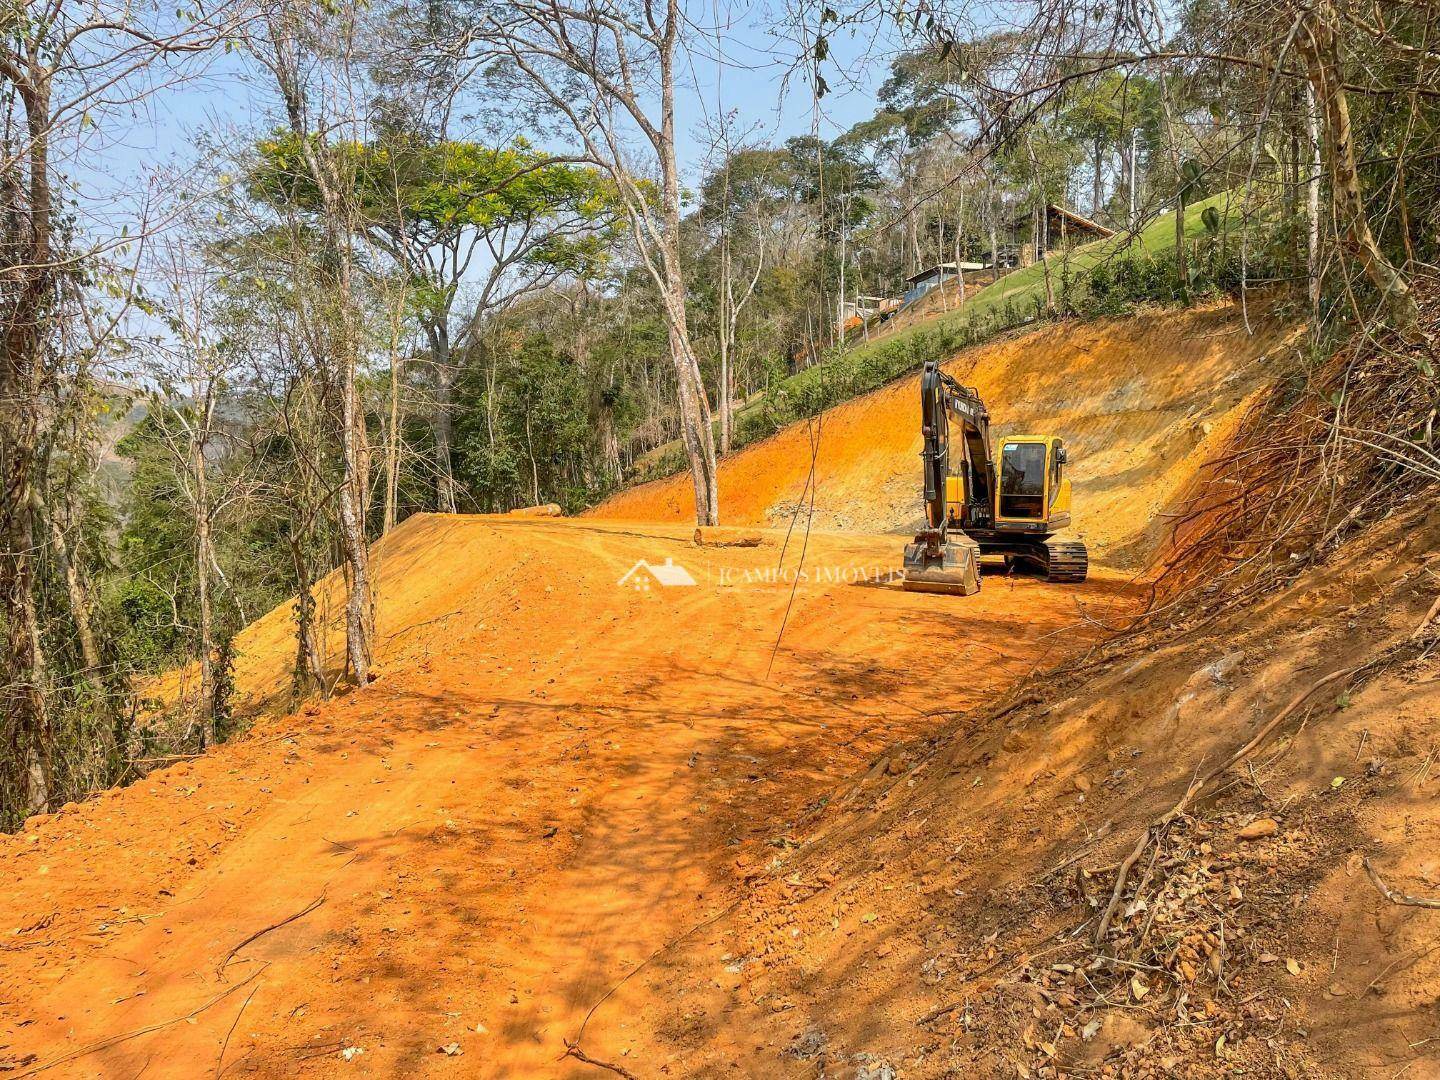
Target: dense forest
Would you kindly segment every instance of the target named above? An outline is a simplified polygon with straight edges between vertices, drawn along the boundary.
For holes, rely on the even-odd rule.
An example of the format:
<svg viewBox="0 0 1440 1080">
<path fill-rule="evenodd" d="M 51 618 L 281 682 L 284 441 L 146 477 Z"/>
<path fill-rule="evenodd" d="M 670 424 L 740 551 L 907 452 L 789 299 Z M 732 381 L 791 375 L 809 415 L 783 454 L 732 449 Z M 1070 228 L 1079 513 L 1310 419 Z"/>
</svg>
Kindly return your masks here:
<svg viewBox="0 0 1440 1080">
<path fill-rule="evenodd" d="M 296 595 L 292 702 L 368 680 L 374 631 L 369 546 L 416 512 L 490 513 L 552 502 L 573 513 L 638 478 L 688 470 L 701 523 L 725 522 L 715 474 L 718 456 L 920 363 L 924 347 L 956 347 L 1025 323 L 1260 293 L 1309 317 L 1316 354 L 1355 334 L 1409 333 L 1440 242 L 1439 6 L 1430 0 L 1180 0 L 1172 5 L 1034 0 L 795 4 L 745 16 L 769 26 L 776 85 L 807 104 L 811 130 L 776 135 L 729 105 L 720 89 L 757 76 L 730 55 L 715 13 L 670 0 L 389 0 L 367 5 L 286 0 L 223 0 L 164 11 L 92 0 L 10 0 L 0 50 L 5 142 L 0 184 L 4 343 L 0 375 L 0 828 L 226 739 L 244 721 L 229 706 L 234 634 L 250 620 Z M 244 89 L 252 117 L 202 127 L 176 161 L 157 167 L 124 215 L 100 180 L 132 117 L 218 71 Z M 959 314 L 977 286 L 1030 264 L 1042 270 L 1036 299 L 977 315 L 948 338 L 885 351 L 886 319 L 914 275 L 948 263 L 957 278 L 934 295 Z M 334 570 L 345 576 L 344 669 L 326 668 L 312 586 Z M 1431 425 L 1380 432 L 1406 461 L 1435 462 Z M 838 126 L 827 110 L 857 86 L 874 89 L 870 116 Z M 1105 259 L 1071 265 L 1070 250 L 1096 235 L 1112 237 Z M 683 102 L 714 96 L 697 129 Z M 1080 237 L 1055 236 L 1053 221 L 1079 222 Z M 734 66 L 723 84 L 695 72 Z"/>
</svg>

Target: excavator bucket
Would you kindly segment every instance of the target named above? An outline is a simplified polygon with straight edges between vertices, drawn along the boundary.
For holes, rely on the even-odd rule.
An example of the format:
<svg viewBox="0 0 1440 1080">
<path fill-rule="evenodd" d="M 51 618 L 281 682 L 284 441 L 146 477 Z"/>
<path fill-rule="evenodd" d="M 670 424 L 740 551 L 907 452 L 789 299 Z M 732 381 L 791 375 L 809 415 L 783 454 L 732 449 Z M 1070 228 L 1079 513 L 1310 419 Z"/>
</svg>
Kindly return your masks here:
<svg viewBox="0 0 1440 1080">
<path fill-rule="evenodd" d="M 923 536 L 905 547 L 902 586 L 907 591 L 918 591 L 959 595 L 971 595 L 980 591 L 979 545 L 966 536 L 940 543 L 927 541 Z"/>
</svg>

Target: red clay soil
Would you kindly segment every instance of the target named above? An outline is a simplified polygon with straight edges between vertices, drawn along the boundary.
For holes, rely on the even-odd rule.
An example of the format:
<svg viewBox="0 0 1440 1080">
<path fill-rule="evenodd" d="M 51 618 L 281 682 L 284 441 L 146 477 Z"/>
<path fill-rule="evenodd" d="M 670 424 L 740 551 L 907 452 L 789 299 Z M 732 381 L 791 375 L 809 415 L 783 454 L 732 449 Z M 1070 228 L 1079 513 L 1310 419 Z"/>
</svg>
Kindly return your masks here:
<svg viewBox="0 0 1440 1080">
<path fill-rule="evenodd" d="M 907 381 L 829 414 L 821 427 L 816 529 L 767 532 L 761 547 L 695 546 L 678 481 L 619 498 L 601 513 L 674 519 L 668 525 L 588 518 L 417 516 L 376 546 L 378 679 L 333 701 L 285 712 L 293 644 L 288 606 L 261 618 L 238 639 L 237 699 L 265 717 L 242 739 L 0 837 L 0 1077 L 386 1076 L 543 1077 L 900 1077 L 1070 1075 L 1435 1076 L 1434 964 L 1420 910 L 1390 906 L 1343 860 L 1372 851 L 1396 880 L 1419 892 L 1437 884 L 1434 673 L 1418 667 L 1318 704 L 1299 733 L 1212 807 L 1207 872 L 1239 890 L 1201 888 L 1163 917 L 1178 919 L 1206 896 L 1225 914 L 1227 996 L 1203 976 L 1184 985 L 1193 1013 L 1161 974 L 1143 1001 L 1107 985 L 1108 1011 L 1059 978 L 1075 979 L 1090 908 L 1073 875 L 1112 864 L 1198 766 L 1241 741 L 1293 686 L 1408 633 L 1429 580 L 1419 559 L 1440 523 L 1402 527 L 1239 622 L 1219 624 L 1154 654 L 1108 656 L 1100 644 L 1135 606 L 1124 573 L 1104 569 L 1079 588 L 991 575 L 975 598 L 906 594 L 891 580 L 902 539 L 876 533 L 914 518 L 914 385 Z M 983 389 L 1001 428 L 1051 428 L 1075 447 L 1080 528 L 1114 565 L 1140 562 L 1194 470 L 1276 365 L 1284 328 L 1244 337 L 1233 311 L 1218 309 L 1043 331 L 970 354 L 954 370 Z M 730 523 L 773 521 L 800 493 L 809 461 L 804 424 L 727 461 L 721 484 Z M 1067 661 L 1068 672 L 998 713 L 993 704 L 1028 675 Z M 1240 828 L 1263 814 L 1279 830 L 1219 869 Z M 1117 923 L 1127 934 L 1146 918 L 1139 907 Z M 679 565 L 696 584 L 665 586 Z"/>
<path fill-rule="evenodd" d="M 1177 504 L 1198 467 L 1228 441 L 1252 394 L 1268 383 L 1295 332 L 1291 323 L 1272 318 L 1258 320 L 1253 334 L 1247 334 L 1237 306 L 1224 304 L 1185 312 L 1162 311 L 1085 324 L 1061 324 L 965 351 L 947 366 L 950 374 L 981 391 L 997 433 L 1052 433 L 1064 437 L 1070 449 L 1076 494 L 1076 533 L 1087 540 L 1095 557 L 1117 566 L 1139 569 L 1156 549 L 1164 532 L 1164 512 Z M 877 532 L 914 530 L 922 516 L 916 491 L 920 450 L 918 380 L 911 376 L 836 408 L 814 423 L 797 425 L 725 459 L 719 473 L 722 523 L 736 525 L 787 525 L 798 504 L 809 510 L 808 478 L 814 449 L 814 526 Z M 608 519 L 693 521 L 693 491 L 687 474 L 636 487 L 607 501 L 593 513 Z"/>
<path fill-rule="evenodd" d="M 1184 632 L 1163 643 L 1122 639 L 990 708 L 946 723 L 846 785 L 791 833 L 795 846 L 733 914 L 665 954 L 666 970 L 621 990 L 616 1009 L 661 1013 L 652 1023 L 675 1038 L 656 1052 L 670 1074 L 895 1077 L 1360 1078 L 1440 1077 L 1440 509 L 1425 497 L 1260 604 L 1214 619 L 1199 605 Z M 1229 759 L 1267 728 L 1274 734 L 1210 786 L 1136 863 L 1102 945 L 1093 942 L 1121 862 L 1198 777 Z"/>
<path fill-rule="evenodd" d="M 1026 672 L 1082 649 L 1117 602 L 1122 587 L 1104 576 L 1080 590 L 998 577 L 962 605 L 869 580 L 895 567 L 895 538 L 812 534 L 799 586 L 775 577 L 779 547 L 696 549 L 683 526 L 637 527 L 599 522 L 418 516 L 377 546 L 380 678 L 346 697 L 259 725 L 247 739 L 31 824 L 0 843 L 0 1061 L 8 1076 L 194 1077 L 202 1075 L 593 1076 L 592 1067 L 559 1060 L 591 1007 L 653 951 L 732 903 L 787 845 L 788 824 L 884 747 L 932 728 L 937 713 L 976 703 Z M 291 654 L 282 608 L 242 635 L 241 692 L 262 701 L 283 685 Z M 585 1033 L 618 1055 L 656 1038 L 627 1011 L 600 1008 Z M 690 570 L 698 584 L 642 590 L 616 584 L 637 561 L 669 558 Z"/>
</svg>

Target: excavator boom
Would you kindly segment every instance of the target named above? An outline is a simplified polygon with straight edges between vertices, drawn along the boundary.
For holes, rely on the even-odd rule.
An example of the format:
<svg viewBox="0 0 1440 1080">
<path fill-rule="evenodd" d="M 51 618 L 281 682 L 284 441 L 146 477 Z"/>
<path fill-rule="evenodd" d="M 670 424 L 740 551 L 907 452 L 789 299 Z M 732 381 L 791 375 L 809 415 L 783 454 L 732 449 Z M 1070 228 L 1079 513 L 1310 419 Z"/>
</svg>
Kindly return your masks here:
<svg viewBox="0 0 1440 1080">
<path fill-rule="evenodd" d="M 924 493 L 927 523 L 904 552 L 902 587 L 907 590 L 969 595 L 979 591 L 979 546 L 959 529 L 951 536 L 948 502 L 950 479 L 959 470 L 971 480 L 983 469 L 987 483 L 993 473 L 989 459 L 988 413 L 978 395 L 964 387 L 942 371 L 937 362 L 926 362 L 921 379 Z M 950 427 L 952 413 L 963 437 L 953 450 L 962 460 L 951 462 Z M 971 457 L 975 450 L 981 451 L 981 461 Z"/>
</svg>

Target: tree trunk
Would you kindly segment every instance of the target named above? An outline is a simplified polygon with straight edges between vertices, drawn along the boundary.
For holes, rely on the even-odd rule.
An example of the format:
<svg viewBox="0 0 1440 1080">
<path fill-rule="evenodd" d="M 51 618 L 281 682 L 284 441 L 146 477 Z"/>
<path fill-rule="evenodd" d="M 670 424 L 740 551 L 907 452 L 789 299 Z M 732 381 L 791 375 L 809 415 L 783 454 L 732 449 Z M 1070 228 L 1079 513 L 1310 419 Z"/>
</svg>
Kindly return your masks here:
<svg viewBox="0 0 1440 1080">
<path fill-rule="evenodd" d="M 721 438 L 720 451 L 722 455 L 729 454 L 732 446 L 733 432 L 733 414 L 732 361 L 728 345 L 720 354 L 720 383 L 719 394 Z"/>
<path fill-rule="evenodd" d="M 30 491 L 35 455 L 35 395 L 31 392 L 33 356 L 8 352 L 0 365 L 0 467 L 0 596 L 4 609 L 5 644 L 4 669 L 0 673 L 0 719 L 5 723 L 6 756 L 22 768 L 16 779 L 25 808 L 31 813 L 48 811 L 50 798 L 50 744 L 46 694 L 47 677 L 35 598 L 35 535 Z M 13 334 L 7 346 L 16 343 Z"/>
<path fill-rule="evenodd" d="M 322 205 L 326 239 L 334 249 L 340 322 L 330 336 L 341 407 L 342 480 L 338 494 L 340 537 L 347 579 L 346 618 L 346 651 L 348 666 L 357 684 L 364 686 L 369 680 L 373 616 L 364 515 L 368 485 L 368 455 L 357 385 L 357 367 L 361 336 L 357 318 L 353 274 L 354 216 L 347 198 L 353 189 L 353 177 L 344 176 L 332 157 L 323 152 L 306 123 L 299 73 L 283 64 L 275 68 L 291 131 L 297 136 L 308 176 L 315 183 Z M 278 54 L 291 54 L 293 42 L 276 42 Z"/>
<path fill-rule="evenodd" d="M 1103 141 L 1098 135 L 1094 141 L 1093 158 L 1092 219 L 1098 222 L 1100 216 L 1103 193 L 1103 176 L 1102 172 L 1103 154 Z"/>
<path fill-rule="evenodd" d="M 0 360 L 0 606 L 5 637 L 0 669 L 0 716 L 8 759 L 20 767 L 14 778 L 24 807 L 31 812 L 46 812 L 51 800 L 51 737 L 46 699 L 47 674 L 35 594 L 35 535 L 32 487 L 35 482 L 43 361 L 40 329 L 53 298 L 53 263 L 51 245 L 52 202 L 48 160 L 49 108 L 48 86 L 27 84 L 16 87 L 25 109 L 28 131 L 28 207 L 15 207 L 15 247 L 24 247 L 23 267 L 17 267 Z"/>
<path fill-rule="evenodd" d="M 1178 133 L 1174 119 L 1167 78 L 1163 71 L 1160 78 L 1162 107 L 1167 133 L 1167 144 L 1175 185 L 1175 222 L 1174 227 L 1177 274 L 1181 298 L 1188 302 L 1190 295 L 1188 257 L 1185 241 L 1185 186 L 1178 140 Z"/>
<path fill-rule="evenodd" d="M 682 436 L 691 468 L 697 525 L 719 525 L 717 459 L 710 408 L 697 358 L 690 340 L 685 296 L 686 290 L 680 256 L 680 225 L 681 197 L 675 152 L 674 47 L 682 16 L 678 0 L 667 0 L 667 32 L 660 51 L 661 85 L 661 123 L 657 148 L 662 181 L 660 254 L 670 353 L 676 373 Z"/>
<path fill-rule="evenodd" d="M 733 325 L 734 303 L 731 262 L 728 239 L 728 223 L 722 215 L 722 227 L 719 295 L 721 302 L 721 310 L 718 322 L 719 370 L 718 400 L 720 415 L 720 453 L 724 455 L 730 453 L 732 436 L 731 393 L 731 329 Z M 728 158 L 726 172 L 728 185 Z"/>
<path fill-rule="evenodd" d="M 613 409 L 606 403 L 602 403 L 598 411 L 597 421 L 602 462 L 602 475 L 607 487 L 620 479 L 622 467 L 619 440 L 617 435 Z"/>
<path fill-rule="evenodd" d="M 1324 0 L 1308 12 L 1302 33 L 1297 36 L 1297 48 L 1306 67 L 1307 77 L 1320 110 L 1332 188 L 1331 197 L 1342 229 L 1341 242 L 1380 293 L 1398 329 L 1412 331 L 1418 322 L 1418 310 L 1409 284 L 1380 249 L 1369 224 L 1355 159 L 1347 95 L 1344 89 L 1338 41 L 1334 26 L 1336 17 L 1332 4 Z"/>
<path fill-rule="evenodd" d="M 37 483 L 32 487 L 33 503 L 36 517 L 47 526 L 51 549 L 65 582 L 68 604 L 80 649 L 83 669 L 79 674 L 88 678 L 100 672 L 102 661 L 91 617 L 90 600 L 86 583 L 73 558 L 64 530 L 42 493 L 41 485 Z"/>
<path fill-rule="evenodd" d="M 315 624 L 316 602 L 313 594 L 314 573 L 305 550 L 305 537 L 292 533 L 289 543 L 297 591 L 296 606 L 296 652 L 292 675 L 292 704 L 297 704 L 317 690 L 323 694 L 326 688 L 323 662 L 317 646 Z"/>
<path fill-rule="evenodd" d="M 400 389 L 403 371 L 403 360 L 396 354 L 392 358 L 391 369 L 389 406 L 389 424 L 385 448 L 385 472 L 381 535 L 387 535 L 395 526 L 398 510 L 398 488 L 401 441 L 401 412 Z"/>
<path fill-rule="evenodd" d="M 363 422 L 358 400 L 354 357 L 347 348 L 342 363 L 342 451 L 344 474 L 339 493 L 340 529 L 349 585 L 346 608 L 347 660 L 354 680 L 362 686 L 368 682 L 370 660 L 371 594 L 368 570 L 368 550 L 359 508 L 364 504 L 362 495 L 366 478 L 361 469 L 363 451 L 358 425 Z"/>
<path fill-rule="evenodd" d="M 430 342 L 435 373 L 435 410 L 433 427 L 436 462 L 436 511 L 442 513 L 456 513 L 457 507 L 452 458 L 453 432 L 453 372 L 451 364 L 451 347 L 449 337 L 448 320 L 438 320 L 425 327 Z"/>
<path fill-rule="evenodd" d="M 963 248 L 965 201 L 965 188 L 961 187 L 959 194 L 959 201 L 955 233 L 955 260 L 957 273 L 958 293 L 958 310 L 963 313 L 965 307 L 966 289 L 963 265 L 964 252 Z"/>
<path fill-rule="evenodd" d="M 1033 144 L 1027 137 L 1027 150 L 1031 167 L 1033 191 L 1037 203 L 1032 231 L 1032 236 L 1036 252 L 1042 264 L 1047 314 L 1054 314 L 1055 302 L 1048 251 L 1048 199 L 1041 182 L 1038 162 L 1033 148 Z"/>
<path fill-rule="evenodd" d="M 997 213 L 995 203 L 993 180 L 987 176 L 987 224 L 989 236 L 992 270 L 992 281 L 998 281 L 1000 277 L 1000 254 L 998 250 Z"/>
<path fill-rule="evenodd" d="M 194 440 L 191 449 L 191 466 L 194 489 L 195 564 L 199 623 L 198 658 L 200 674 L 200 692 L 198 706 L 199 749 L 203 750 L 215 742 L 215 722 L 216 682 L 214 664 L 215 645 L 213 607 L 210 585 L 210 571 L 214 556 L 208 492 L 208 478 L 203 441 Z"/>
<path fill-rule="evenodd" d="M 541 502 L 540 490 L 538 478 L 538 467 L 534 449 L 530 412 L 527 407 L 524 417 L 524 427 L 526 438 L 526 450 L 531 469 L 531 504 L 538 506 Z"/>
<path fill-rule="evenodd" d="M 1319 113 L 1314 88 L 1307 84 L 1306 91 L 1308 143 L 1308 176 L 1306 181 L 1307 251 L 1307 272 L 1312 328 L 1318 332 L 1320 324 L 1320 304 L 1322 287 L 1320 265 L 1320 207 L 1322 159 L 1322 148 Z"/>
</svg>

